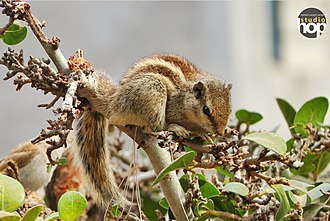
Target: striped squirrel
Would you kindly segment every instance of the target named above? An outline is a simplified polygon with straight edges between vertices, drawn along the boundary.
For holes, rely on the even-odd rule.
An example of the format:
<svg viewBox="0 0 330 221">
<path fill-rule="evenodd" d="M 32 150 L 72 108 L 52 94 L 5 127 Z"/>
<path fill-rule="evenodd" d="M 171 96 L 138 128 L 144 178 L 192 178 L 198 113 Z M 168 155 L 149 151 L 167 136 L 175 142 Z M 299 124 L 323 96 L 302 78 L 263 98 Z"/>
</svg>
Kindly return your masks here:
<svg viewBox="0 0 330 221">
<path fill-rule="evenodd" d="M 17 167 L 18 171 L 17 171 L 19 176 L 17 177 L 24 187 L 32 191 L 36 191 L 40 188 L 46 186 L 50 179 L 56 167 L 52 167 L 52 171 L 47 171 L 47 167 L 48 159 L 46 152 L 49 147 L 49 145 L 44 141 L 34 144 L 29 140 L 20 144 L 15 148 L 7 155 L 0 161 L 0 172 L 6 174 L 8 167 L 10 162 L 14 163 Z M 62 147 L 57 149 L 52 152 L 52 158 L 55 159 L 61 157 L 61 156 L 65 149 L 66 148 Z M 60 138 L 56 137 L 52 139 L 58 140 Z"/>
<path fill-rule="evenodd" d="M 76 144 L 74 150 L 76 158 L 88 182 L 95 200 L 104 205 L 108 205 L 111 201 L 126 202 L 119 190 L 109 164 L 110 156 L 106 141 L 108 124 L 125 126 L 130 125 L 137 126 L 147 133 L 163 131 L 171 131 L 181 137 L 187 137 L 190 133 L 199 134 L 203 137 L 209 133 L 220 134 L 224 131 L 231 111 L 230 85 L 225 84 L 225 82 L 198 69 L 192 64 L 183 58 L 173 55 L 157 55 L 143 58 L 130 69 L 118 85 L 112 82 L 108 77 L 96 71 L 90 83 L 93 89 L 86 93 L 79 94 L 88 100 L 92 108 L 99 111 L 89 110 L 84 112 L 78 121 L 76 128 Z"/>
</svg>

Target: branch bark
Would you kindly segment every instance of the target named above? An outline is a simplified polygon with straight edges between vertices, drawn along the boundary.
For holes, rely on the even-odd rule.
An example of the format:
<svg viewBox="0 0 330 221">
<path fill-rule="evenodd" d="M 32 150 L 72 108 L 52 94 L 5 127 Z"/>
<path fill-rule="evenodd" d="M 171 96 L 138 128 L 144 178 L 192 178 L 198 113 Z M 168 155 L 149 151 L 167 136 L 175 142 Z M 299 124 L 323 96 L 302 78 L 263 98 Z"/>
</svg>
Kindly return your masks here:
<svg viewBox="0 0 330 221">
<path fill-rule="evenodd" d="M 159 147 L 158 140 L 154 137 L 150 135 L 145 134 L 136 128 L 117 127 L 124 132 L 139 144 L 144 150 L 146 152 L 155 171 L 157 175 L 166 167 L 170 164 L 171 160 L 169 152 L 165 149 Z M 192 219 L 192 212 L 189 210 L 184 208 L 185 202 L 185 198 L 183 190 L 177 177 L 175 172 L 173 171 L 166 176 L 160 183 L 161 189 L 165 196 L 176 219 L 180 221 L 187 221 Z"/>
<path fill-rule="evenodd" d="M 30 5 L 27 3 L 25 3 L 24 8 L 25 15 L 24 16 L 25 21 L 28 23 L 35 36 L 36 36 L 39 41 L 48 55 L 54 63 L 59 72 L 63 73 L 64 74 L 70 74 L 71 70 L 70 69 L 67 61 L 62 53 L 59 48 L 59 44 L 60 42 L 59 38 L 56 38 L 56 37 L 51 40 L 49 40 L 42 30 L 43 26 L 43 24 L 31 13 L 30 9 Z"/>
</svg>

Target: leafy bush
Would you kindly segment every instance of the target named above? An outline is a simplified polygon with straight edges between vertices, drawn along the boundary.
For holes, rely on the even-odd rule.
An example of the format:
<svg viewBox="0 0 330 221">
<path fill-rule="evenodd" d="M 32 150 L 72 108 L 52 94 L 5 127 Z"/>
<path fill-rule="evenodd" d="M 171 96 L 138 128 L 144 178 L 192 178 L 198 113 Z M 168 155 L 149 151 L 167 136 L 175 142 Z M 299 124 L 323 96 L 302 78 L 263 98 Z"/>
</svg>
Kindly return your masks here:
<svg viewBox="0 0 330 221">
<path fill-rule="evenodd" d="M 258 113 L 242 110 L 236 111 L 237 125 L 227 131 L 225 138 L 212 145 L 215 151 L 211 151 L 213 158 L 204 160 L 197 156 L 197 152 L 187 148 L 185 150 L 190 150 L 179 157 L 160 173 L 152 185 L 158 184 L 169 172 L 183 169 L 184 173 L 180 179 L 181 186 L 186 194 L 192 196 L 190 205 L 195 216 L 195 220 L 201 221 L 218 217 L 229 220 L 268 220 L 272 217 L 276 220 L 313 220 L 322 219 L 330 213 L 328 204 L 330 186 L 328 177 L 325 171 L 330 161 L 330 153 L 329 126 L 325 125 L 324 121 L 328 108 L 328 100 L 324 97 L 317 97 L 307 102 L 297 111 L 286 101 L 282 99 L 276 100 L 288 124 L 292 137 L 286 142 L 275 133 L 250 131 L 250 126 L 261 120 L 262 116 Z M 164 197 L 158 202 L 172 217 L 171 211 Z M 203 169 L 212 169 L 212 174 L 197 172 Z"/>
<path fill-rule="evenodd" d="M 328 166 L 330 159 L 330 139 L 329 126 L 323 123 L 328 109 L 328 99 L 324 97 L 318 97 L 306 102 L 297 112 L 287 101 L 278 98 L 277 102 L 288 125 L 292 137 L 286 142 L 280 137 L 274 133 L 262 131 L 251 131 L 251 126 L 263 119 L 261 114 L 244 110 L 236 111 L 237 124 L 227 131 L 223 137 L 216 137 L 216 142 L 204 145 L 211 150 L 203 154 L 197 152 L 186 146 L 183 148 L 187 151 L 179 157 L 160 173 L 151 186 L 155 185 L 165 178 L 171 171 L 183 170 L 183 174 L 180 178 L 180 183 L 186 195 L 188 205 L 197 221 L 218 218 L 225 220 L 274 220 L 278 221 L 287 220 L 323 220 L 330 217 L 328 201 L 330 188 L 328 173 Z M 18 182 L 1 174 L 0 179 L 0 207 L 0 220 L 45 220 L 38 215 L 43 210 L 43 205 L 37 205 L 29 210 L 23 217 L 13 212 L 24 203 L 24 189 Z M 86 206 L 86 199 L 80 194 L 76 192 L 66 192 L 59 201 L 58 208 L 59 212 L 53 214 L 45 219 L 47 221 L 59 219 L 66 221 L 75 220 L 84 210 Z M 174 218 L 166 199 L 152 199 L 148 196 L 142 196 L 144 204 L 142 210 L 150 220 L 154 220 L 167 213 L 169 217 Z M 27 29 L 14 22 L 0 37 L 4 43 L 11 45 L 18 44 L 26 37 Z M 110 212 L 113 217 L 119 217 L 123 214 L 119 205 L 114 205 Z M 207 169 L 211 169 L 212 174 L 203 172 Z M 155 195 L 160 193 L 152 189 Z M 155 210 L 159 211 L 156 216 Z"/>
<path fill-rule="evenodd" d="M 84 211 L 87 205 L 87 201 L 83 195 L 78 192 L 73 191 L 69 191 L 62 195 L 58 203 L 58 208 L 59 212 L 54 213 L 44 219 L 38 215 L 44 210 L 44 205 L 36 205 L 28 210 L 22 218 L 15 210 L 16 210 L 24 204 L 25 192 L 23 186 L 16 180 L 12 178 L 5 175 L 0 174 L 0 220 L 13 221 L 52 221 L 60 219 L 63 221 L 73 221 L 77 219 Z"/>
</svg>

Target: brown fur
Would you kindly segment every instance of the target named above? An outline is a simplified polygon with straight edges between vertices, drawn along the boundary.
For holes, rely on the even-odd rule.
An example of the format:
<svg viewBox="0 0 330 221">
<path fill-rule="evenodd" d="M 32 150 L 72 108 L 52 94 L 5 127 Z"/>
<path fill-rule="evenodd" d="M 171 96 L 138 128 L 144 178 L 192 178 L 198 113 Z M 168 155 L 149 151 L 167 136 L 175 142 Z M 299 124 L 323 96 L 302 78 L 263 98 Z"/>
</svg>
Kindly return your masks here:
<svg viewBox="0 0 330 221">
<path fill-rule="evenodd" d="M 126 201 L 120 193 L 119 189 L 112 171 L 110 167 L 110 155 L 106 137 L 109 123 L 107 119 L 102 115 L 94 111 L 85 111 L 80 119 L 78 120 L 76 130 L 76 145 L 72 146 L 76 162 L 82 170 L 83 176 L 89 185 L 92 194 L 94 198 L 99 204 L 103 204 L 106 206 L 113 201 L 126 204 Z"/>
<path fill-rule="evenodd" d="M 222 133 L 227 123 L 231 109 L 230 94 L 230 88 L 221 80 L 198 70 L 195 66 L 183 58 L 173 55 L 159 55 L 144 58 L 130 68 L 118 87 L 103 75 L 96 74 L 94 89 L 84 97 L 92 101 L 91 106 L 100 111 L 104 116 L 94 111 L 86 111 L 77 124 L 77 142 L 80 149 L 76 149 L 76 157 L 84 171 L 88 181 L 99 201 L 108 204 L 111 200 L 118 201 L 124 201 L 120 194 L 109 166 L 110 157 L 105 142 L 105 129 L 109 124 L 125 126 L 130 125 L 138 126 L 148 133 L 171 129 L 180 136 L 186 136 L 190 131 L 204 135 L 208 133 Z M 206 115 L 202 110 L 206 105 L 210 110 L 211 115 Z"/>
<path fill-rule="evenodd" d="M 114 122 L 121 125 L 129 124 L 139 126 L 146 129 L 146 131 L 165 130 L 172 124 L 178 124 L 194 132 L 203 133 L 222 133 L 228 120 L 231 109 L 230 96 L 230 92 L 226 84 L 222 81 L 197 69 L 194 65 L 182 58 L 174 55 L 159 55 L 144 58 L 133 66 L 128 72 L 121 82 L 116 92 L 110 100 L 109 106 L 112 112 L 109 116 L 110 122 Z M 198 98 L 194 97 L 193 86 L 199 82 L 203 82 L 206 92 L 204 96 Z M 211 109 L 212 115 L 206 118 L 202 112 L 205 104 Z"/>
</svg>

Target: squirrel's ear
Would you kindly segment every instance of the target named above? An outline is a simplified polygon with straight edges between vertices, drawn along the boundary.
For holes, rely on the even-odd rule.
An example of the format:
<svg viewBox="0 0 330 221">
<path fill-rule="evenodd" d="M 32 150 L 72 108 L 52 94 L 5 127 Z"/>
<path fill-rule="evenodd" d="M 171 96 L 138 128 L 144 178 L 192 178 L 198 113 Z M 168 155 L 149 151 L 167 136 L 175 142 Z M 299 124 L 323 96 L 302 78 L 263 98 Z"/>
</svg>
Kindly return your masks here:
<svg viewBox="0 0 330 221">
<path fill-rule="evenodd" d="M 203 96 L 204 96 L 205 88 L 204 84 L 201 82 L 196 83 L 193 87 L 193 91 L 195 92 L 195 96 L 198 100 L 199 99 Z"/>
<path fill-rule="evenodd" d="M 232 88 L 232 84 L 230 83 L 225 87 L 229 90 L 233 89 Z"/>
</svg>

